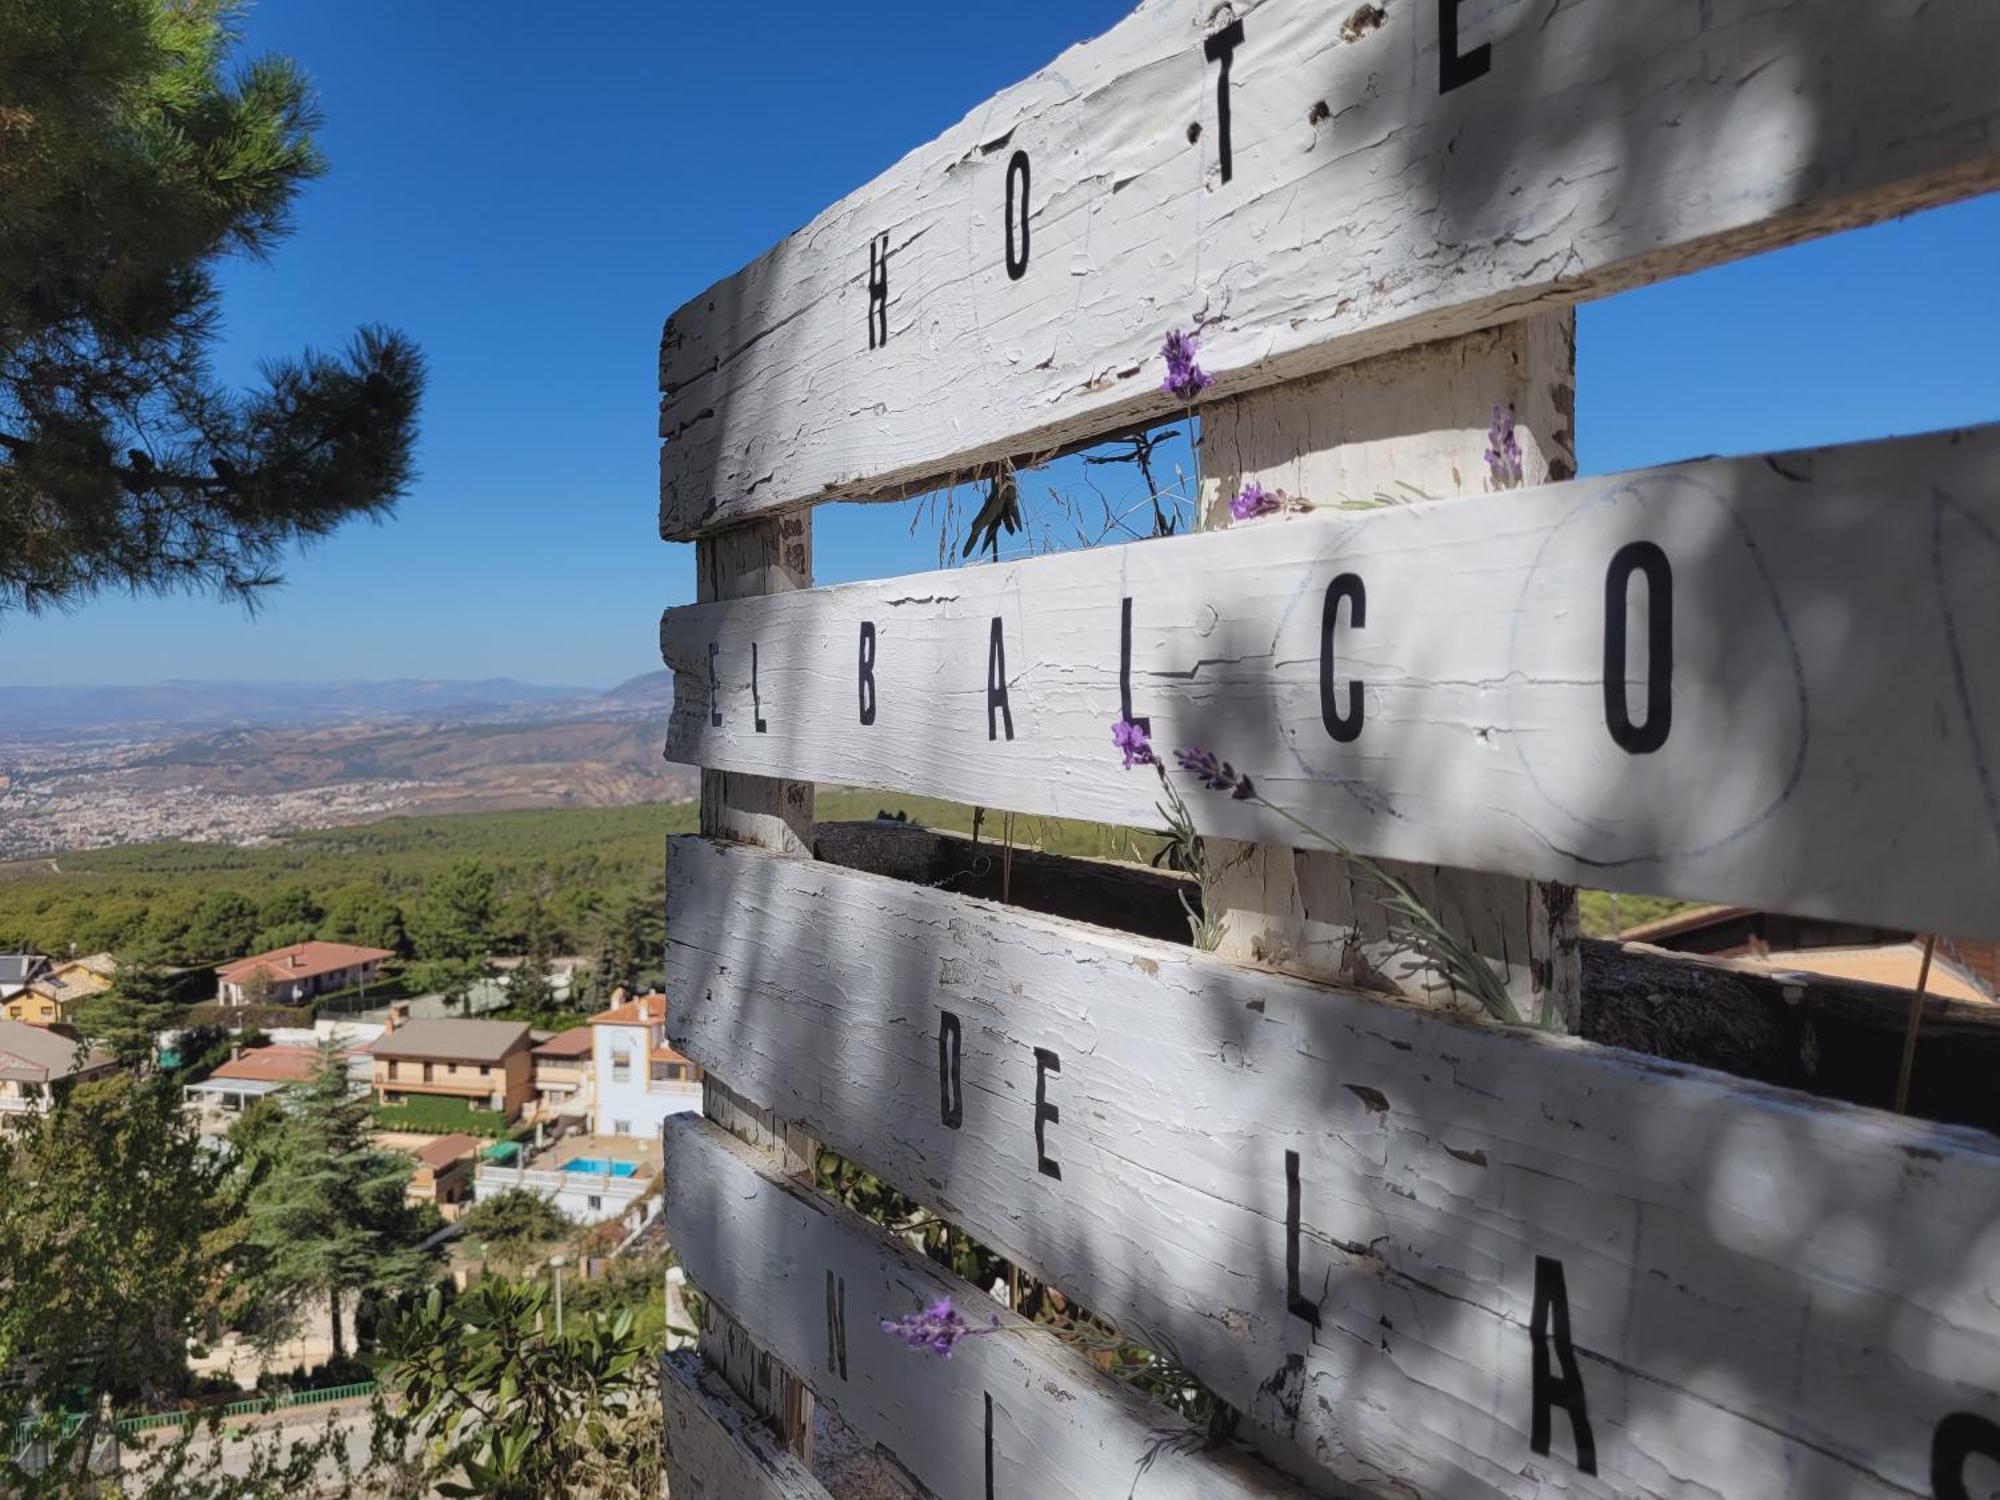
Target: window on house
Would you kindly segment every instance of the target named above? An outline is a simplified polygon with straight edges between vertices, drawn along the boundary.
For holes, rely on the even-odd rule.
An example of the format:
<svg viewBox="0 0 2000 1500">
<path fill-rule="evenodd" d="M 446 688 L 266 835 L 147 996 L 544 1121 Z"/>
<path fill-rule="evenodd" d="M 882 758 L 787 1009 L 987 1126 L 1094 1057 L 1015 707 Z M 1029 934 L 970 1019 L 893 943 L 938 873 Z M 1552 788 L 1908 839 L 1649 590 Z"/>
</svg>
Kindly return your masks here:
<svg viewBox="0 0 2000 1500">
<path fill-rule="evenodd" d="M 614 1120 L 614 1135 L 631 1135 L 631 1122 L 627 1120 Z"/>
<path fill-rule="evenodd" d="M 422 1074 L 424 1082 L 429 1083 L 433 1081 L 433 1064 L 429 1062 L 425 1062 L 422 1066 Z"/>
<path fill-rule="evenodd" d="M 588 1195 L 587 1200 L 588 1208 L 592 1211 L 601 1211 L 602 1207 L 602 1200 L 600 1196 L 596 1195 Z"/>
<path fill-rule="evenodd" d="M 612 1077 L 614 1082 L 626 1082 L 630 1080 L 632 1064 L 632 1054 L 628 1051 L 614 1051 L 612 1059 Z"/>
</svg>

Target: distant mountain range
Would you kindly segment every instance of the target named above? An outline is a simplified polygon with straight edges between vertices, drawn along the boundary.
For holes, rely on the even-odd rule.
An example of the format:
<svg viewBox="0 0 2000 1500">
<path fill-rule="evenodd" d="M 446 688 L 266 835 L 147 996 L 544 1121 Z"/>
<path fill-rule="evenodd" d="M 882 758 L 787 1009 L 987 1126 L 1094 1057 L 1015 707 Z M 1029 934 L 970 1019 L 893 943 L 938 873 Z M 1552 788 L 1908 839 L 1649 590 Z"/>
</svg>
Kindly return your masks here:
<svg viewBox="0 0 2000 1500">
<path fill-rule="evenodd" d="M 446 723 L 618 718 L 663 715 L 672 705 L 671 673 L 662 670 L 635 677 L 608 691 L 527 683 L 505 678 L 468 681 L 416 679 L 328 682 L 261 682 L 182 680 L 142 686 L 70 687 L 0 687 L 0 741 L 45 741 L 97 737 L 149 740 L 224 729 L 285 728 L 406 721 Z"/>
</svg>

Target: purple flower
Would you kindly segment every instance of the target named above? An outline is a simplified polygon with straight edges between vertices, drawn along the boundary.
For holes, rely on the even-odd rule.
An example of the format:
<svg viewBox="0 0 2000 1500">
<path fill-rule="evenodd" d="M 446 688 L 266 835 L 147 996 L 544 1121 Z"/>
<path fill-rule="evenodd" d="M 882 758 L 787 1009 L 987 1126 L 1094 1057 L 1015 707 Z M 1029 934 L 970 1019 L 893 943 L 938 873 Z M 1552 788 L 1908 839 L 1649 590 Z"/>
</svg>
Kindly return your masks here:
<svg viewBox="0 0 2000 1500">
<path fill-rule="evenodd" d="M 1524 482 L 1522 451 L 1516 434 L 1514 409 L 1510 406 L 1495 405 L 1485 458 L 1495 487 L 1503 489 L 1518 487 Z"/>
<path fill-rule="evenodd" d="M 1213 382 L 1213 378 L 1200 368 L 1196 360 L 1198 336 L 1175 331 L 1168 334 L 1162 347 L 1162 354 L 1167 364 L 1167 374 L 1161 385 L 1162 390 L 1185 402 L 1191 402 Z"/>
<path fill-rule="evenodd" d="M 1214 791 L 1231 791 L 1235 800 L 1248 800 L 1256 796 L 1251 777 L 1236 771 L 1231 764 L 1220 759 L 1211 751 L 1197 747 L 1177 749 L 1174 756 L 1181 769 L 1195 775 L 1206 789 Z"/>
<path fill-rule="evenodd" d="M 1238 496 L 1231 501 L 1230 509 L 1233 519 L 1240 521 L 1274 513 L 1281 509 L 1281 501 L 1276 493 L 1266 490 L 1259 482 L 1253 481 L 1246 484 Z"/>
<path fill-rule="evenodd" d="M 1122 718 L 1111 727 L 1115 747 L 1123 753 L 1125 769 L 1129 769 L 1136 765 L 1156 765 L 1157 761 L 1145 728 L 1138 724 Z"/>
<path fill-rule="evenodd" d="M 987 1328 L 973 1328 L 955 1309 L 949 1296 L 940 1299 L 919 1313 L 910 1314 L 899 1320 L 881 1320 L 883 1333 L 899 1338 L 914 1350 L 928 1350 L 943 1358 L 949 1358 L 956 1344 L 964 1338 L 1000 1331 L 997 1313 L 991 1316 Z"/>
</svg>

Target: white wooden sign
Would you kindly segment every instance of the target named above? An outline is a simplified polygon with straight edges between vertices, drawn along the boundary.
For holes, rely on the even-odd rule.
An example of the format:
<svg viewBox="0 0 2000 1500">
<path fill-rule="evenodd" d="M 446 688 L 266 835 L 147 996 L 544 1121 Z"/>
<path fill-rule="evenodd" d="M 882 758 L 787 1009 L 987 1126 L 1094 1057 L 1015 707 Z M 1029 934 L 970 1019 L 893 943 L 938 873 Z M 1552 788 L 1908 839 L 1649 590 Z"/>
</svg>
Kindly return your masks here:
<svg viewBox="0 0 2000 1500">
<path fill-rule="evenodd" d="M 667 757 L 735 772 L 891 788 L 1019 811 L 1159 827 L 1154 775 L 1123 767 L 1110 733 L 1122 713 L 1148 720 L 1157 747 L 1206 746 L 1249 774 L 1265 795 L 1365 854 L 1988 937 L 2000 936 L 2000 427 L 1806 453 L 1699 463 L 1476 499 L 1276 520 L 1213 533 L 965 570 L 668 610 L 661 643 L 677 680 Z M 1306 838 L 1277 817 L 1180 780 L 1206 832 L 1299 845 Z"/>
<path fill-rule="evenodd" d="M 672 1041 L 780 1112 L 1095 1310 L 1172 1342 L 1183 1361 L 1262 1430 L 1275 1457 L 1378 1493 L 1465 1497 L 1692 1495 L 1788 1500 L 1910 1495 L 1962 1500 L 2000 1464 L 2000 1142 L 1561 1039 L 1467 1025 L 1146 941 L 838 868 L 683 838 L 671 844 L 668 919 Z M 990 1361 L 1024 1358 L 1010 1340 L 988 1340 L 974 1365 L 918 1366 L 872 1331 L 878 1306 L 897 1316 L 932 1291 L 911 1272 L 878 1269 L 879 1249 L 826 1230 L 829 1212 L 718 1152 L 673 1145 L 667 1210 L 689 1268 L 861 1427 L 940 1476 L 975 1467 Z M 1066 1465 L 1102 1419 L 1022 1374 L 1009 1397 L 1008 1424 Z M 838 1254 L 846 1279 L 848 1368 L 824 1382 L 822 1275 Z M 997 1495 L 1125 1494 L 1122 1484 L 1062 1490 L 1042 1473 Z"/>
<path fill-rule="evenodd" d="M 663 1356 L 660 1366 L 665 1425 L 665 1446 L 674 1474 L 673 1500 L 832 1500 L 801 1459 L 783 1449 L 727 1387 L 718 1374 L 705 1368 L 695 1352 L 685 1350 Z"/>
<path fill-rule="evenodd" d="M 1175 411 L 1156 352 L 1167 331 L 1201 329 L 1201 359 L 1223 396 L 1829 231 L 2000 184 L 2000 8 L 1981 0 L 1342 0 L 1153 0 L 1101 38 L 1070 51 L 674 314 L 661 339 L 662 533 L 678 539 L 815 498 L 888 498 L 1002 459 L 1055 450 Z"/>
<path fill-rule="evenodd" d="M 810 1375 L 816 1396 L 865 1437 L 886 1447 L 939 1500 L 1296 1500 L 1305 1492 L 1247 1457 L 1203 1452 L 1204 1435 L 1101 1375 L 1080 1356 L 1007 1314 L 913 1250 L 813 1191 L 778 1179 L 760 1156 L 703 1119 L 679 1115 L 664 1125 L 666 1197 L 678 1254 L 698 1284 L 756 1332 L 788 1367 Z M 953 1294 L 975 1327 L 998 1315 L 1007 1331 L 966 1338 L 948 1359 L 910 1348 L 879 1327 Z"/>
</svg>

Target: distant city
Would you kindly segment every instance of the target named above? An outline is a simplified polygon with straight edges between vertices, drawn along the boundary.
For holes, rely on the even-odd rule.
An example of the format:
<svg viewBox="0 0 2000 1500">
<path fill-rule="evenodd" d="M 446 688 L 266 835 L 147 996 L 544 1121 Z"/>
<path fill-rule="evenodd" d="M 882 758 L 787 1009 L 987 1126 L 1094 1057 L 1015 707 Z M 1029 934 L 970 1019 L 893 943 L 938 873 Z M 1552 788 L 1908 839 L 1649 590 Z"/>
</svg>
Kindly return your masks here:
<svg viewBox="0 0 2000 1500">
<path fill-rule="evenodd" d="M 619 806 L 692 797 L 699 786 L 694 772 L 660 759 L 672 679 L 664 670 L 637 677 L 607 692 L 491 681 L 277 684 L 192 681 L 137 688 L 0 688 L 0 860 L 15 861 L 119 844 L 180 840 L 256 844 L 281 833 L 407 814 L 566 806 Z"/>
</svg>

